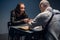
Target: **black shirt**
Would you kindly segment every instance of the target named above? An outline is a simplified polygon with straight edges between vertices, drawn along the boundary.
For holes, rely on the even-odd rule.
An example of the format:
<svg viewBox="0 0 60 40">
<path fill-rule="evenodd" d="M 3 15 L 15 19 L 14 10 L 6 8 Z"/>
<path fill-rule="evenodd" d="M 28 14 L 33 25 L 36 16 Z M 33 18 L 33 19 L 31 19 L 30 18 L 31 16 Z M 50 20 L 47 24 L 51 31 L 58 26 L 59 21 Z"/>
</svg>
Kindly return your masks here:
<svg viewBox="0 0 60 40">
<path fill-rule="evenodd" d="M 13 11 L 11 11 L 11 23 L 13 23 L 13 25 L 18 25 L 26 23 L 24 21 L 20 21 L 26 18 L 28 18 L 28 17 L 25 12 L 21 15 L 17 12 L 16 13 L 13 9 Z M 19 22 L 18 23 L 18 21 L 19 21 Z"/>
</svg>

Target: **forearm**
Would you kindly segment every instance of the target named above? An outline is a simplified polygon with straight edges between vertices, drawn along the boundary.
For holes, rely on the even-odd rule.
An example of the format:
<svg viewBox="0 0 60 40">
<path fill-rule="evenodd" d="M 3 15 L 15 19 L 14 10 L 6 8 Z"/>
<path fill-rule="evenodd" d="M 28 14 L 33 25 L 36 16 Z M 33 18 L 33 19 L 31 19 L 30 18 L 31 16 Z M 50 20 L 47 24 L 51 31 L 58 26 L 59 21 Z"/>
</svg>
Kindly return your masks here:
<svg viewBox="0 0 60 40">
<path fill-rule="evenodd" d="M 16 20 L 12 21 L 14 23 L 20 23 L 25 21 L 22 20 L 14 21 Z"/>
</svg>

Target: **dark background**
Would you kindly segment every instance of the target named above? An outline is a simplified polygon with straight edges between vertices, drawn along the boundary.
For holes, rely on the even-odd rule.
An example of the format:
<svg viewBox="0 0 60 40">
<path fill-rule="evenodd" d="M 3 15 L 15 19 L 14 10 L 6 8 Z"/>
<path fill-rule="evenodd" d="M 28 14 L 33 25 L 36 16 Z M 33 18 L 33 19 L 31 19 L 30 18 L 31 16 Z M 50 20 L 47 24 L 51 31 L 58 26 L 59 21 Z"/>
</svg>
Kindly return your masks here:
<svg viewBox="0 0 60 40">
<path fill-rule="evenodd" d="M 40 14 L 39 3 L 41 0 L 0 0 L 0 34 L 8 33 L 7 23 L 10 19 L 10 11 L 14 9 L 19 2 L 23 2 L 24 3 L 26 7 L 26 11 L 27 15 L 31 18 L 34 18 L 39 12 Z M 60 0 L 48 0 L 53 8 L 56 9 L 60 10 Z"/>
</svg>

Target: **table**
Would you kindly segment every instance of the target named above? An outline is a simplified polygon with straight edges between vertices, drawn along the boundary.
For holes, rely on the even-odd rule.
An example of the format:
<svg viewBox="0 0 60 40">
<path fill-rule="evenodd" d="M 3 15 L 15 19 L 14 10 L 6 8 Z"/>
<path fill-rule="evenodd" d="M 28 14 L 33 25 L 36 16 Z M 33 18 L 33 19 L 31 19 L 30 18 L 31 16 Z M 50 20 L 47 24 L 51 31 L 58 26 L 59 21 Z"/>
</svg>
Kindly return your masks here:
<svg viewBox="0 0 60 40">
<path fill-rule="evenodd" d="M 12 36 L 12 38 L 16 38 L 16 40 L 19 40 L 19 37 L 22 37 L 22 36 L 27 36 L 26 38 L 28 37 L 28 39 L 25 39 L 25 40 L 31 40 L 31 37 L 35 34 L 37 33 L 35 32 L 36 31 L 34 27 L 34 30 L 29 30 L 29 28 L 27 27 L 28 30 L 21 29 L 29 25 L 25 24 L 19 26 L 10 26 L 10 34 Z M 39 30 L 38 31 L 41 31 L 42 29 Z M 23 40 L 23 39 L 20 39 L 20 40 Z M 17 38 L 16 37 L 17 37 Z M 13 39 L 12 40 L 13 40 Z"/>
</svg>

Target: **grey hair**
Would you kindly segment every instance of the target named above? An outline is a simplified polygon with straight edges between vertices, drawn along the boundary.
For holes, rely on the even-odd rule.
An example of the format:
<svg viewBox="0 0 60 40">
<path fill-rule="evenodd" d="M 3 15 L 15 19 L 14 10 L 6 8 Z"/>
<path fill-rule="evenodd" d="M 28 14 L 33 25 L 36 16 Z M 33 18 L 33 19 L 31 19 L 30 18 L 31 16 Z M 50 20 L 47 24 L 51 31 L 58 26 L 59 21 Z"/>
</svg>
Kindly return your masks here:
<svg viewBox="0 0 60 40">
<path fill-rule="evenodd" d="M 42 4 L 46 6 L 50 6 L 50 4 L 47 0 L 43 0 L 40 2 L 40 6 Z"/>
</svg>

